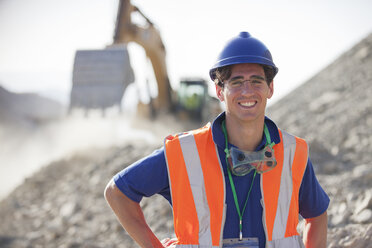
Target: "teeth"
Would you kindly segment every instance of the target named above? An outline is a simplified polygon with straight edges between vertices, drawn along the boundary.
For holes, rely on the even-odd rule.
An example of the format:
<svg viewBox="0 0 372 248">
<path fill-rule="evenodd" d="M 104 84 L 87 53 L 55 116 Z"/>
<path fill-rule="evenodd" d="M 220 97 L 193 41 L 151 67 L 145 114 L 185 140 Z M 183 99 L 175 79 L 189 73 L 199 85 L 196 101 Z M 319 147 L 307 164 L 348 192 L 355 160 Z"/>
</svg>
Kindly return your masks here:
<svg viewBox="0 0 372 248">
<path fill-rule="evenodd" d="M 251 107 L 255 105 L 255 102 L 242 102 L 239 104 L 245 107 Z"/>
</svg>

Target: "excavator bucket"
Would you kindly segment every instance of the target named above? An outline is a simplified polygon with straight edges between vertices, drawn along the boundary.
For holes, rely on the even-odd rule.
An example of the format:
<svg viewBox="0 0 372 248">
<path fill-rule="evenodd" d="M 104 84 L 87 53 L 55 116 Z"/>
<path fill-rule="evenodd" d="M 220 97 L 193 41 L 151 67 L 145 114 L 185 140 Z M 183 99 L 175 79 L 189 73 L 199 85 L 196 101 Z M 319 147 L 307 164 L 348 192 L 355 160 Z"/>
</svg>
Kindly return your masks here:
<svg viewBox="0 0 372 248">
<path fill-rule="evenodd" d="M 134 74 L 130 63 L 128 51 L 125 46 L 119 46 L 98 50 L 80 50 L 76 51 L 73 70 L 72 86 L 70 98 L 70 111 L 75 108 L 82 108 L 86 110 L 93 109 L 104 109 L 117 105 L 121 111 L 121 102 L 126 88 L 130 83 L 134 82 Z"/>
</svg>

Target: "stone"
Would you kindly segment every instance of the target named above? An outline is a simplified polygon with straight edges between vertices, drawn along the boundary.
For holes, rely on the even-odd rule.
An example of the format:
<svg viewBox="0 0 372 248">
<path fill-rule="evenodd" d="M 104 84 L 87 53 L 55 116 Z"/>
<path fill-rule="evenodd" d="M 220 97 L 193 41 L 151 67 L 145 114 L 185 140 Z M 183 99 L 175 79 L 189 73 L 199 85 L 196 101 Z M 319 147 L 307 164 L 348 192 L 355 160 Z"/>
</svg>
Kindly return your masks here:
<svg viewBox="0 0 372 248">
<path fill-rule="evenodd" d="M 343 215 L 341 214 L 335 214 L 337 215 L 333 215 L 330 219 L 330 223 L 329 224 L 334 227 L 334 226 L 338 226 L 346 221 L 345 220 L 345 219 Z"/>
<path fill-rule="evenodd" d="M 355 205 L 356 205 L 355 209 L 354 214 L 358 214 L 360 212 L 365 209 L 370 208 L 372 207 L 372 192 L 370 191 L 366 191 L 364 195 L 356 201 Z"/>
<path fill-rule="evenodd" d="M 63 217 L 69 218 L 70 217 L 76 212 L 77 208 L 77 204 L 74 202 L 66 202 L 60 209 L 60 215 Z"/>
<path fill-rule="evenodd" d="M 364 209 L 356 215 L 352 216 L 352 219 L 357 223 L 365 224 L 370 223 L 372 222 L 372 210 L 370 209 Z"/>
</svg>

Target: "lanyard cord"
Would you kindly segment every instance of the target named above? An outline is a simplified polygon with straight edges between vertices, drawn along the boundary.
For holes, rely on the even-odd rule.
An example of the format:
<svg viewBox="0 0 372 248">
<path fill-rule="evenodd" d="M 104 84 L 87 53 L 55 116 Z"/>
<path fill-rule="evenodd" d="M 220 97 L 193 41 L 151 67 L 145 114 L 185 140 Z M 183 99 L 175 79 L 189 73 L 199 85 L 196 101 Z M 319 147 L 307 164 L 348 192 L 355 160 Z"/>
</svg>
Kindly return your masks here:
<svg viewBox="0 0 372 248">
<path fill-rule="evenodd" d="M 231 173 L 229 169 L 227 169 L 230 183 L 233 194 L 235 205 L 237 212 L 239 216 L 239 231 L 240 229 L 239 235 L 239 239 L 242 240 L 242 223 L 243 215 L 245 211 L 250 194 L 250 193 L 252 189 L 254 180 L 257 172 L 255 170 L 253 177 L 250 187 L 249 192 L 248 190 L 247 196 L 242 212 L 240 212 L 240 208 L 238 202 L 237 196 L 234 184 Z"/>
<path fill-rule="evenodd" d="M 239 238 L 241 241 L 243 237 L 242 234 L 242 221 L 243 217 L 248 201 L 253 185 L 254 180 L 257 173 L 257 171 L 255 170 L 249 190 L 247 194 L 246 200 L 243 208 L 241 212 L 239 206 L 235 187 L 229 167 L 227 166 L 228 175 L 233 196 L 236 209 L 239 216 L 239 230 L 240 230 L 239 234 Z M 228 149 L 228 140 L 225 122 L 225 120 L 223 120 L 222 124 L 222 128 L 225 138 L 225 155 L 226 165 L 228 165 L 228 156 L 230 153 Z M 266 138 L 266 144 L 268 144 L 272 145 L 270 135 L 267 127 L 265 123 L 264 127 L 264 131 Z"/>
</svg>

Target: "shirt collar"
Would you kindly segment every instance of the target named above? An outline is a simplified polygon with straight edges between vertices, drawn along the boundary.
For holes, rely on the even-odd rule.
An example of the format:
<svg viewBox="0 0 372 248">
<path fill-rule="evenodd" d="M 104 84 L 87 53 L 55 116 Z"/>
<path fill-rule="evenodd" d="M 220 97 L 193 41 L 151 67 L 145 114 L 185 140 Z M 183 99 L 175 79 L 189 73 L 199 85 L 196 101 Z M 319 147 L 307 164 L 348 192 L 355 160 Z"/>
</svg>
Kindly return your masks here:
<svg viewBox="0 0 372 248">
<path fill-rule="evenodd" d="M 214 143 L 220 148 L 224 149 L 225 147 L 225 138 L 222 129 L 222 121 L 225 120 L 225 112 L 223 112 L 218 116 L 217 116 L 212 125 L 212 132 Z M 275 143 L 276 144 L 280 143 L 280 137 L 278 129 L 275 123 L 269 118 L 265 116 L 265 124 L 266 124 L 270 134 L 271 141 Z M 266 138 L 264 134 L 263 137 L 260 143 L 255 150 L 259 150 L 263 149 L 266 143 Z"/>
</svg>

